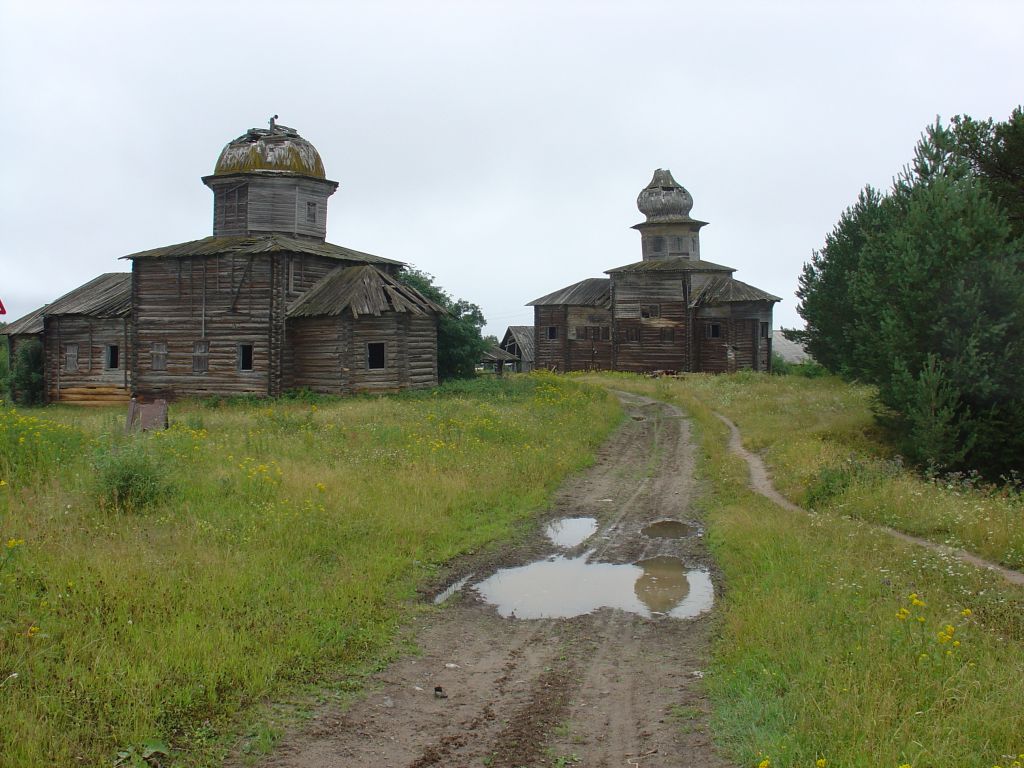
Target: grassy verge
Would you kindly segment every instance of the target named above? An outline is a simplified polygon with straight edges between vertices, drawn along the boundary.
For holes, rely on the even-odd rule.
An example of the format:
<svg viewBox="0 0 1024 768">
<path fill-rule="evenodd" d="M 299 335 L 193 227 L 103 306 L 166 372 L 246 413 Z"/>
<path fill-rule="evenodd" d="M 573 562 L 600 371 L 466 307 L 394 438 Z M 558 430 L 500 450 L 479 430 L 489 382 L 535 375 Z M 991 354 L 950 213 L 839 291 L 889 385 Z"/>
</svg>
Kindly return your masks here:
<svg viewBox="0 0 1024 768">
<path fill-rule="evenodd" d="M 985 572 L 890 538 L 860 521 L 837 516 L 788 512 L 747 490 L 747 466 L 728 452 L 726 428 L 711 414 L 712 407 L 734 417 L 753 437 L 754 447 L 773 446 L 776 456 L 792 456 L 789 439 L 809 450 L 833 442 L 856 447 L 870 442 L 870 423 L 848 408 L 864 394 L 834 382 L 798 382 L 797 387 L 823 388 L 792 391 L 763 377 L 739 376 L 668 381 L 617 378 L 604 381 L 680 404 L 693 416 L 702 447 L 701 472 L 709 487 L 705 499 L 710 543 L 722 569 L 726 586 L 720 636 L 707 682 L 713 701 L 716 739 L 739 766 L 837 766 L 870 768 L 1019 767 L 1024 758 L 1024 592 Z M 791 493 L 799 482 L 775 465 Z M 791 467 L 808 467 L 815 459 L 794 456 Z"/>
<path fill-rule="evenodd" d="M 564 475 L 590 462 L 593 449 L 621 417 L 613 398 L 565 379 L 534 376 L 463 384 L 405 396 L 325 401 L 175 405 L 170 431 L 127 437 L 121 434 L 122 412 L 51 408 L 41 412 L 0 411 L 0 754 L 10 766 L 111 764 L 120 750 L 131 757 L 162 741 L 178 765 L 215 765 L 242 716 L 258 704 L 311 684 L 344 684 L 387 657 L 413 591 L 447 559 L 512 534 L 517 523 L 542 505 Z"/>
</svg>

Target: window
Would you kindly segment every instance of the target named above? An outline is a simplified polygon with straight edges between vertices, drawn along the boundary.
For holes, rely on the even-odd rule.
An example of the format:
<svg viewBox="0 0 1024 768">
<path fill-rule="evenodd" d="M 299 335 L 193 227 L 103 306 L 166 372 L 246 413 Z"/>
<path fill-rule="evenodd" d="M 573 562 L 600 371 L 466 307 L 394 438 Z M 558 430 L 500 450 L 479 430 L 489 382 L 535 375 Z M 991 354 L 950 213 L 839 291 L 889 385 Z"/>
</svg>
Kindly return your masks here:
<svg viewBox="0 0 1024 768">
<path fill-rule="evenodd" d="M 70 371 L 78 371 L 78 359 L 79 345 L 75 343 L 64 345 L 65 366 L 65 370 Z"/>
<path fill-rule="evenodd" d="M 622 341 L 633 342 L 638 342 L 640 339 L 640 328 L 627 328 L 620 332 L 620 338 Z"/>
<path fill-rule="evenodd" d="M 168 347 L 167 342 L 153 342 L 151 346 L 151 369 L 157 371 L 163 371 L 167 369 L 167 351 Z"/>
<path fill-rule="evenodd" d="M 607 341 L 610 340 L 610 326 L 601 326 L 601 340 Z"/>
<path fill-rule="evenodd" d="M 193 349 L 193 373 L 206 373 L 209 369 L 209 341 L 204 340 L 194 342 Z"/>
<path fill-rule="evenodd" d="M 306 202 L 306 219 L 307 223 L 316 223 L 317 219 L 317 202 Z"/>
<path fill-rule="evenodd" d="M 295 286 L 296 266 L 294 258 L 290 258 L 288 262 L 288 267 L 287 290 L 290 293 L 295 293 Z"/>
<path fill-rule="evenodd" d="M 660 341 L 665 342 L 674 342 L 674 328 L 661 328 L 660 331 Z"/>
<path fill-rule="evenodd" d="M 219 199 L 220 205 L 221 220 L 224 227 L 247 227 L 247 184 L 242 184 L 222 192 Z"/>
<path fill-rule="evenodd" d="M 760 338 L 765 339 L 769 338 L 769 323 L 765 322 L 760 322 Z"/>
<path fill-rule="evenodd" d="M 587 338 L 587 327 L 575 327 L 575 338 L 578 340 L 583 340 Z"/>
<path fill-rule="evenodd" d="M 548 326 L 546 329 L 546 338 L 549 340 L 554 340 L 558 338 L 558 326 Z"/>
<path fill-rule="evenodd" d="M 721 325 L 718 323 L 709 323 L 705 325 L 705 332 L 706 338 L 721 338 Z"/>
<path fill-rule="evenodd" d="M 653 304 L 651 305 L 641 305 L 640 312 L 642 318 L 656 318 L 660 317 L 660 305 Z"/>
<path fill-rule="evenodd" d="M 385 368 L 385 343 L 380 342 L 376 343 L 367 343 L 367 369 L 374 370 Z"/>
<path fill-rule="evenodd" d="M 253 344 L 247 344 L 243 343 L 238 345 L 238 371 L 253 371 L 253 358 L 254 348 Z"/>
<path fill-rule="evenodd" d="M 105 347 L 104 362 L 104 367 L 107 369 L 119 369 L 119 345 L 108 345 Z"/>
<path fill-rule="evenodd" d="M 652 238 L 652 250 L 657 253 L 664 252 L 666 247 L 666 238 L 662 236 L 656 236 Z"/>
</svg>

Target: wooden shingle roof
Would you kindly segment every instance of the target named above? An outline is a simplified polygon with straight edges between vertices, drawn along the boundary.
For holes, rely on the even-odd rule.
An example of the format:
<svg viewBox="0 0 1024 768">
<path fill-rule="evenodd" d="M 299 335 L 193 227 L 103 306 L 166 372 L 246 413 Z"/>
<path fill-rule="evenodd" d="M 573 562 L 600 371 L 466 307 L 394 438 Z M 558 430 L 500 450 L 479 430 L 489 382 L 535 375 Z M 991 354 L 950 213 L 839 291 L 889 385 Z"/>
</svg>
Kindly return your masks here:
<svg viewBox="0 0 1024 768">
<path fill-rule="evenodd" d="M 104 318 L 129 316 L 131 308 L 131 273 L 104 273 L 46 305 L 11 323 L 5 330 L 5 334 L 12 335 L 42 333 L 44 329 L 44 317 L 56 315 L 83 315 Z"/>
<path fill-rule="evenodd" d="M 498 346 L 492 346 L 482 353 L 480 362 L 485 363 L 510 362 L 519 360 L 520 358 L 510 353 Z"/>
<path fill-rule="evenodd" d="M 676 257 L 667 259 L 653 259 L 645 260 L 607 270 L 606 274 L 633 272 L 682 271 L 713 272 L 736 272 L 733 268 L 701 260 Z"/>
<path fill-rule="evenodd" d="M 691 299 L 690 306 L 696 307 L 738 302 L 765 301 L 774 302 L 781 301 L 780 297 L 775 296 L 729 276 L 716 276 L 708 281 Z"/>
<path fill-rule="evenodd" d="M 502 340 L 501 345 L 503 348 L 509 343 L 510 339 L 515 343 L 519 351 L 520 360 L 532 362 L 535 358 L 534 326 L 509 326 Z"/>
<path fill-rule="evenodd" d="M 287 236 L 275 232 L 264 235 L 254 236 L 209 237 L 198 240 L 147 250 L 121 257 L 125 259 L 145 259 L 225 255 L 251 255 L 280 252 L 312 254 L 344 261 L 372 264 L 404 265 L 400 262 L 336 245 L 321 240 Z"/>
<path fill-rule="evenodd" d="M 537 306 L 560 305 L 609 307 L 610 298 L 610 278 L 588 278 L 542 297 L 529 302 L 526 306 Z"/>
<path fill-rule="evenodd" d="M 326 275 L 309 290 L 293 302 L 287 311 L 287 318 L 335 316 L 348 312 L 356 319 L 361 315 L 380 315 L 385 312 L 407 312 L 418 315 L 443 314 L 446 310 L 428 299 L 414 289 L 371 265 L 362 265 L 347 267 L 338 267 Z"/>
</svg>

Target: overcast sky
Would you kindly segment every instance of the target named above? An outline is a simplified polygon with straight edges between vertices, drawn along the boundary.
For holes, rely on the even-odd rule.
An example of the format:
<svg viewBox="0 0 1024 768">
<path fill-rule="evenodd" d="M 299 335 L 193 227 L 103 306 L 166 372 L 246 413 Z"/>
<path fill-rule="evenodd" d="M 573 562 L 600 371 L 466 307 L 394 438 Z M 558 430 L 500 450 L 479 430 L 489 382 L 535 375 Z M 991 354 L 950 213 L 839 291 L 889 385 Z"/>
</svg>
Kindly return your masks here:
<svg viewBox="0 0 1024 768">
<path fill-rule="evenodd" d="M 775 313 L 775 326 L 800 325 L 793 294 L 801 267 L 866 183 L 884 187 L 908 160 L 926 123 L 961 113 L 1004 120 L 1024 98 L 1024 2 L 968 2 L 825 2 L 529 2 L 259 2 L 140 2 L 0 0 L 0 142 L 4 156 L 0 194 L 0 295 L 11 321 L 103 272 L 129 270 L 120 255 L 211 235 L 213 195 L 202 184 L 224 144 L 275 114 L 319 148 L 329 178 L 341 183 L 329 206 L 328 241 L 414 264 L 433 275 L 446 291 L 481 305 L 495 336 L 511 324 L 533 324 L 526 301 L 640 258 L 636 196 L 657 167 L 669 168 L 695 199 L 692 215 L 711 224 L 702 231 L 702 258 L 737 268 L 736 277 L 784 298 Z"/>
</svg>

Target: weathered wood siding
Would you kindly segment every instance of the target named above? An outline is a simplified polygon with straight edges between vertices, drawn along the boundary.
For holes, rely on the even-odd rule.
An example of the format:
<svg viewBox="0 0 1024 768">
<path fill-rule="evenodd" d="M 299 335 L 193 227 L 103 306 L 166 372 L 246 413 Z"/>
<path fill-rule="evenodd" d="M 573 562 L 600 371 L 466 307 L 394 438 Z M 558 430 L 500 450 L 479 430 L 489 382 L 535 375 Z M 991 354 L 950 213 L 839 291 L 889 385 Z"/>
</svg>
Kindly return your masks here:
<svg viewBox="0 0 1024 768">
<path fill-rule="evenodd" d="M 536 306 L 535 311 L 534 331 L 535 335 L 535 368 L 542 370 L 546 369 L 562 372 L 567 371 L 567 314 L 568 308 L 564 306 Z M 549 327 L 554 327 L 556 338 L 548 339 L 548 331 Z"/>
<path fill-rule="evenodd" d="M 566 370 L 609 370 L 612 366 L 612 315 L 609 310 L 598 307 L 579 307 L 569 306 L 566 313 L 566 339 L 567 355 Z"/>
<path fill-rule="evenodd" d="M 214 236 L 232 236 L 263 232 L 279 232 L 325 238 L 328 200 L 335 188 L 332 182 L 306 178 L 286 177 L 275 178 L 250 176 L 245 178 L 231 177 L 210 180 L 209 183 L 214 192 Z M 315 204 L 314 221 L 309 221 L 309 203 Z"/>
<path fill-rule="evenodd" d="M 686 275 L 674 273 L 626 273 L 614 276 L 612 290 L 615 325 L 614 366 L 616 370 L 643 372 L 657 370 L 690 371 L 690 355 L 688 293 Z M 656 307 L 656 314 L 649 310 Z"/>
<path fill-rule="evenodd" d="M 135 389 L 144 397 L 204 396 L 211 394 L 270 394 L 271 311 L 276 279 L 280 281 L 279 257 L 268 254 L 248 257 L 217 256 L 174 259 L 136 259 L 133 263 L 133 308 L 134 334 L 132 366 Z M 208 370 L 200 373 L 193 370 L 193 351 L 195 341 L 209 341 Z M 239 371 L 239 344 L 253 344 L 253 371 Z M 153 343 L 167 344 L 166 370 L 154 369 Z"/>
<path fill-rule="evenodd" d="M 77 315 L 59 315 L 45 318 L 44 367 L 45 395 L 47 402 L 127 402 L 129 398 L 130 377 L 129 368 L 130 353 L 128 323 L 126 318 L 99 318 Z M 66 352 L 68 345 L 77 345 L 77 365 L 72 369 L 68 368 Z M 110 346 L 117 346 L 118 362 L 115 368 L 108 367 L 107 353 Z"/>
<path fill-rule="evenodd" d="M 431 387 L 437 384 L 437 343 L 436 320 L 431 317 L 412 316 L 406 313 L 388 313 L 379 317 L 367 316 L 354 319 L 349 315 L 289 320 L 287 337 L 293 363 L 285 380 L 290 388 L 307 388 L 320 393 L 343 394 Z M 385 368 L 369 369 L 368 364 L 367 344 L 385 343 Z"/>
<path fill-rule="evenodd" d="M 749 302 L 703 308 L 699 311 L 694 331 L 694 343 L 699 352 L 699 370 L 716 373 L 748 369 L 763 371 L 770 371 L 770 334 L 772 318 L 772 309 L 770 304 L 759 302 Z M 707 329 L 710 324 L 719 324 L 721 335 L 718 339 L 709 337 Z M 769 338 L 762 337 L 762 323 L 767 327 Z"/>
</svg>

